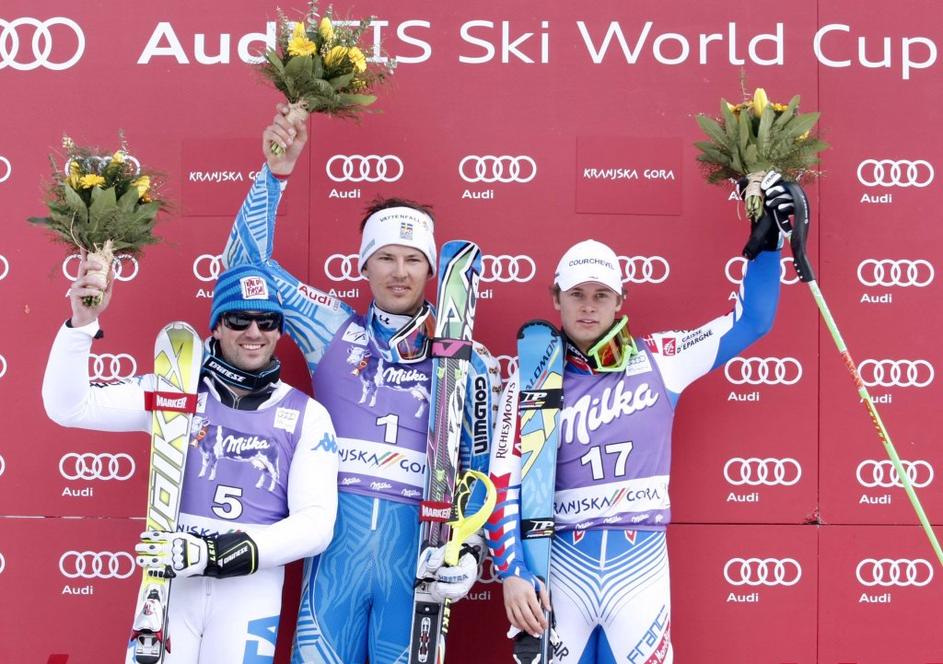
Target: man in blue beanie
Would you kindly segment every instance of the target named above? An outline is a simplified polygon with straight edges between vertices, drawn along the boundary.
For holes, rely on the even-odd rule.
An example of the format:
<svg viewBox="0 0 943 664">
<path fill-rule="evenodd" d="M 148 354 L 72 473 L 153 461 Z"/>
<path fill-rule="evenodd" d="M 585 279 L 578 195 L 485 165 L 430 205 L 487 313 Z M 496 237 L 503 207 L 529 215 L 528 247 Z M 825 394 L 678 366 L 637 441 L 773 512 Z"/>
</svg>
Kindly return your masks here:
<svg viewBox="0 0 943 664">
<path fill-rule="evenodd" d="M 220 274 L 215 290 L 195 415 L 191 427 L 191 452 L 187 455 L 177 532 L 144 531 L 136 548 L 138 564 L 173 578 L 167 626 L 162 624 L 145 599 L 136 609 L 134 629 L 169 629 L 173 646 L 163 661 L 169 664 L 272 660 L 280 611 L 284 564 L 322 552 L 332 539 L 337 501 L 337 456 L 334 429 L 326 410 L 311 398 L 279 380 L 280 364 L 273 354 L 283 327 L 284 312 L 270 277 L 260 269 L 245 264 Z M 87 307 L 82 299 L 102 292 L 88 276 L 90 266 L 84 259 L 70 291 L 72 314 L 59 331 L 52 348 L 43 383 L 43 400 L 49 418 L 64 426 L 107 431 L 150 431 L 150 414 L 145 408 L 145 392 L 156 390 L 155 376 L 145 375 L 106 385 L 88 383 L 88 359 L 93 340 L 101 337 L 98 319 L 110 304 L 113 282 L 106 287 L 100 305 Z M 134 663 L 132 640 L 125 659 Z"/>
</svg>

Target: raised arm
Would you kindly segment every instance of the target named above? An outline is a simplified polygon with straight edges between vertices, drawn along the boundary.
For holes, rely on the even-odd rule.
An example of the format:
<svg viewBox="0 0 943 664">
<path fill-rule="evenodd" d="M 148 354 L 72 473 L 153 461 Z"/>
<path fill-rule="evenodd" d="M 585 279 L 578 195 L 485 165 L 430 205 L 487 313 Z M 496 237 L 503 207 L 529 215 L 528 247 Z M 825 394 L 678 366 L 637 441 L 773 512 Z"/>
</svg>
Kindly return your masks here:
<svg viewBox="0 0 943 664">
<path fill-rule="evenodd" d="M 150 421 L 144 406 L 144 386 L 151 384 L 151 377 L 138 377 L 116 384 L 90 384 L 88 373 L 88 362 L 93 339 L 99 336 L 98 316 L 106 310 L 111 300 L 113 280 L 108 284 L 100 304 L 93 306 L 84 305 L 83 298 L 101 293 L 94 279 L 87 278 L 89 268 L 95 269 L 94 258 L 89 265 L 83 256 L 79 269 L 79 276 L 70 288 L 69 294 L 72 311 L 71 317 L 58 332 L 52 347 L 43 380 L 42 395 L 45 410 L 50 419 L 63 426 L 105 431 L 149 431 Z"/>
<path fill-rule="evenodd" d="M 272 258 L 277 210 L 283 191 L 308 138 L 307 120 L 291 123 L 283 116 L 288 107 L 279 103 L 277 113 L 271 124 L 264 129 L 262 136 L 262 148 L 266 161 L 253 184 L 237 215 L 223 254 L 224 267 L 247 263 L 266 268 L 277 285 L 286 314 L 286 330 L 304 354 L 310 373 L 315 371 L 327 345 L 353 311 L 346 304 L 324 292 L 299 280 Z M 274 141 L 286 148 L 280 155 L 272 155 L 269 146 Z"/>
</svg>

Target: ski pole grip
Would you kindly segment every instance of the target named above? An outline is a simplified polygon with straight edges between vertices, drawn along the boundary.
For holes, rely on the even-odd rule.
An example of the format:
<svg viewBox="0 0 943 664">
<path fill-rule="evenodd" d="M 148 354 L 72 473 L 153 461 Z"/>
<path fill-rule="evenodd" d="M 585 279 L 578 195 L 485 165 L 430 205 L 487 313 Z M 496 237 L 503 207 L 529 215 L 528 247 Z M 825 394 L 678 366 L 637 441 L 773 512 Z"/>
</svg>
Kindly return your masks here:
<svg viewBox="0 0 943 664">
<path fill-rule="evenodd" d="M 467 470 L 460 479 L 455 496 L 455 519 L 450 522 L 451 529 L 449 541 L 446 545 L 444 561 L 448 565 L 457 565 L 462 544 L 466 539 L 480 530 L 492 513 L 496 504 L 497 493 L 493 484 L 487 475 L 475 470 Z M 471 491 L 470 483 L 477 481 L 484 485 L 486 493 L 482 506 L 474 513 L 470 515 L 465 515 L 462 506 L 464 494 L 470 497 Z"/>
<path fill-rule="evenodd" d="M 790 182 L 785 182 L 784 185 L 792 197 L 794 204 L 794 219 L 793 230 L 789 239 L 793 258 L 793 265 L 800 280 L 806 283 L 816 280 L 813 269 L 807 254 L 807 240 L 810 222 L 810 209 L 807 197 L 803 189 L 798 183 Z"/>
</svg>

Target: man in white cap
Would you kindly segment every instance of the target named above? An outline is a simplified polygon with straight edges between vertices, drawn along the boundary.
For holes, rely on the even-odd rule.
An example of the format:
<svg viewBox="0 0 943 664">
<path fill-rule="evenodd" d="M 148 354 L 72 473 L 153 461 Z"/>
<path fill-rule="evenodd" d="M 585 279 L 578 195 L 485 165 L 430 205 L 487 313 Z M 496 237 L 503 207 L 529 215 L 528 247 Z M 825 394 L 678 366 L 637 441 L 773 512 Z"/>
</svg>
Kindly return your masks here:
<svg viewBox="0 0 943 664">
<path fill-rule="evenodd" d="M 330 411 L 337 432 L 340 459 L 338 517 L 333 543 L 320 557 L 306 561 L 300 608 L 291 661 L 310 662 L 387 664 L 407 661 L 418 552 L 419 506 L 423 496 L 432 365 L 430 354 L 434 312 L 424 296 L 425 283 L 437 272 L 433 216 L 427 207 L 401 198 L 376 201 L 363 218 L 358 268 L 367 279 L 374 299 L 363 315 L 347 304 L 289 274 L 271 257 L 278 202 L 307 139 L 307 120 L 292 124 L 284 116 L 287 107 L 281 104 L 272 124 L 263 131 L 262 145 L 266 160 L 236 219 L 224 256 L 227 265 L 250 263 L 263 267 L 272 275 L 286 310 L 285 327 L 305 356 L 317 399 Z M 494 361 L 481 345 L 475 344 L 471 358 L 460 454 L 464 467 L 487 471 L 489 438 L 474 432 L 491 432 L 500 378 Z M 478 563 L 485 550 L 484 539 L 476 535 L 467 541 L 457 566 L 438 568 L 432 593 L 453 601 L 465 596 L 477 577 Z M 274 141 L 286 149 L 275 156 L 267 148 Z"/>
<path fill-rule="evenodd" d="M 672 420 L 679 396 L 690 383 L 737 355 L 771 329 L 778 301 L 780 269 L 779 232 L 769 213 L 753 226 L 744 254 L 751 259 L 733 310 L 692 330 L 663 332 L 636 339 L 629 333 L 627 316 L 617 317 L 625 296 L 617 256 L 611 248 L 592 239 L 579 242 L 566 251 L 557 266 L 552 293 L 565 338 L 566 353 L 554 500 L 556 530 L 552 540 L 549 589 L 527 569 L 521 549 L 519 510 L 512 507 L 495 513 L 487 529 L 496 571 L 503 584 L 505 606 L 511 626 L 538 637 L 548 625 L 543 612 L 552 608 L 557 639 L 553 649 L 558 662 L 602 663 L 617 662 L 672 663 L 673 657 L 670 635 L 670 595 L 665 529 L 670 520 L 669 481 Z M 514 444 L 512 453 L 492 456 L 491 477 L 509 477 L 505 488 L 499 486 L 498 503 L 516 504 L 520 497 L 520 447 Z M 792 213 L 792 198 L 780 187 L 766 191 L 769 209 L 784 218 Z M 517 413 L 518 378 L 510 377 L 499 408 L 502 413 Z"/>
</svg>

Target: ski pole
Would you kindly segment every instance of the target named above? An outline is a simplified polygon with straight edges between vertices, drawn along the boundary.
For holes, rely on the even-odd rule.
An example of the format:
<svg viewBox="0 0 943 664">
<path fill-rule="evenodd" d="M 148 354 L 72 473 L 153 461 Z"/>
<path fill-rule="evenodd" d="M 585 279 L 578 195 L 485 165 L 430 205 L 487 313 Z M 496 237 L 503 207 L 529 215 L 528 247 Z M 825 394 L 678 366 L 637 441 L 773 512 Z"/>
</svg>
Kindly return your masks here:
<svg viewBox="0 0 943 664">
<path fill-rule="evenodd" d="M 853 377 L 860 398 L 868 412 L 886 452 L 898 476 L 921 525 L 942 567 L 943 567 L 943 551 L 910 480 L 909 475 L 904 471 L 898 454 L 886 428 L 851 356 L 815 278 L 809 259 L 805 252 L 805 244 L 809 222 L 809 205 L 804 191 L 797 183 L 784 183 L 794 201 L 795 209 L 795 222 L 789 232 L 780 225 L 790 243 L 794 261 L 793 265 L 800 280 L 809 285 L 813 298 L 845 365 Z"/>
</svg>

